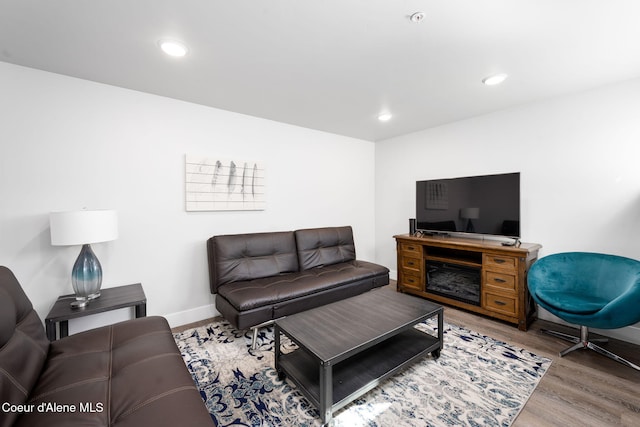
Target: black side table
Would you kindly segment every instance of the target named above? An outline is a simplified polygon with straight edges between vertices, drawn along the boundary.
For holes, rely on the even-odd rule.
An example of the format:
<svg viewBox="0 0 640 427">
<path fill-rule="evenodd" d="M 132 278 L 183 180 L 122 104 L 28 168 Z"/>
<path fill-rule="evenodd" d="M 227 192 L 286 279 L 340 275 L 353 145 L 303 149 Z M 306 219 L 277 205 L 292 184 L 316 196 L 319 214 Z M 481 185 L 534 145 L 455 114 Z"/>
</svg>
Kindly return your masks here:
<svg viewBox="0 0 640 427">
<path fill-rule="evenodd" d="M 60 296 L 57 300 L 45 320 L 46 332 L 47 336 L 50 341 L 56 340 L 56 323 L 59 323 L 59 339 L 68 336 L 68 320 L 87 316 L 117 309 L 129 307 L 135 307 L 135 318 L 146 317 L 146 298 L 142 286 L 139 282 L 138 284 L 102 289 L 100 297 L 92 301 L 86 306 L 82 308 L 72 308 L 70 304 L 75 298 L 75 294 Z"/>
</svg>

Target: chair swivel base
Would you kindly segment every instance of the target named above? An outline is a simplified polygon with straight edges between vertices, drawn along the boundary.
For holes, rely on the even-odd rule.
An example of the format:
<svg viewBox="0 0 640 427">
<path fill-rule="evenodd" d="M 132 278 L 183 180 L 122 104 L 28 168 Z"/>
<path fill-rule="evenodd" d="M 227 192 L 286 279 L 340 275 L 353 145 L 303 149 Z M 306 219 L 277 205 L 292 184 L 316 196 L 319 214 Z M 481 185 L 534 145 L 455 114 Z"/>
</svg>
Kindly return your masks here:
<svg viewBox="0 0 640 427">
<path fill-rule="evenodd" d="M 545 329 L 541 329 L 542 332 L 576 344 L 560 352 L 558 356 L 562 357 L 575 350 L 582 349 L 589 349 L 608 357 L 627 366 L 640 371 L 640 366 L 637 365 L 595 344 L 596 343 L 604 343 L 608 342 L 608 339 L 593 339 L 589 340 L 588 335 L 588 327 L 584 326 L 580 326 L 580 337 L 575 337 L 575 336 L 555 331 Z"/>
</svg>

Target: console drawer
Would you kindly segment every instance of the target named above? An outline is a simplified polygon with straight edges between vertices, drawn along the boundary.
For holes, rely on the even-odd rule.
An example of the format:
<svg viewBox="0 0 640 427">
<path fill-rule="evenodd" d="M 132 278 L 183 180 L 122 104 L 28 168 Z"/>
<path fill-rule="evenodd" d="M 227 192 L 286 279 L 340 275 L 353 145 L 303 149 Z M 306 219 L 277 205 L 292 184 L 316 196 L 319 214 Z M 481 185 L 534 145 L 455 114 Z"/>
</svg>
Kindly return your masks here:
<svg viewBox="0 0 640 427">
<path fill-rule="evenodd" d="M 406 243 L 402 242 L 401 244 L 400 242 L 400 251 L 405 255 L 412 256 L 418 258 L 422 258 L 422 246 L 417 244 L 411 243 Z"/>
<path fill-rule="evenodd" d="M 514 271 L 515 272 L 517 268 L 517 258 L 509 256 L 496 255 L 492 254 L 488 254 L 484 254 L 483 266 L 488 269 L 496 268 L 498 269 Z"/>
<path fill-rule="evenodd" d="M 516 290 L 516 277 L 513 275 L 491 271 L 486 271 L 485 276 L 485 285 L 488 286 L 498 288 L 502 290 L 512 291 L 515 292 Z"/>
<path fill-rule="evenodd" d="M 400 286 L 403 287 L 410 288 L 418 290 L 423 290 L 422 282 L 419 273 L 414 273 L 403 268 L 400 273 Z"/>
<path fill-rule="evenodd" d="M 412 270 L 419 274 L 422 269 L 422 265 L 421 265 L 423 261 L 421 258 L 416 258 L 404 256 L 402 256 L 401 259 L 401 268 L 404 269 L 408 270 Z"/>
<path fill-rule="evenodd" d="M 498 293 L 494 293 L 486 290 L 483 294 L 483 307 L 491 311 L 504 314 L 511 316 L 516 316 L 517 312 L 517 301 L 515 296 L 508 296 L 502 295 Z"/>
</svg>

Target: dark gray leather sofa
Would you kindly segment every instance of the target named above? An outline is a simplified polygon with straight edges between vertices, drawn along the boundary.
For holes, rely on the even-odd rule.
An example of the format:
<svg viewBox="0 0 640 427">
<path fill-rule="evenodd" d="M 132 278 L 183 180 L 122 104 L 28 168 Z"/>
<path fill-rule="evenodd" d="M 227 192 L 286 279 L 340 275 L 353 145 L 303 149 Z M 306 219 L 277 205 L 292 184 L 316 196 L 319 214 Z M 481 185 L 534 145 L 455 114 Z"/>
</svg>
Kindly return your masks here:
<svg viewBox="0 0 640 427">
<path fill-rule="evenodd" d="M 237 329 L 246 329 L 260 325 L 278 318 L 359 294 L 389 283 L 389 269 L 373 263 L 357 260 L 351 226 L 307 229 L 292 231 L 213 236 L 207 242 L 211 294 L 216 294 L 216 309 Z"/>
<path fill-rule="evenodd" d="M 4 266 L 0 269 L 0 427 L 18 426 L 22 427 L 43 426 L 51 427 L 94 426 L 130 427 L 151 426 L 213 426 L 212 420 L 178 350 L 166 320 L 161 317 L 140 318 L 75 334 L 50 343 L 47 338 L 41 320 L 12 272 Z"/>
</svg>

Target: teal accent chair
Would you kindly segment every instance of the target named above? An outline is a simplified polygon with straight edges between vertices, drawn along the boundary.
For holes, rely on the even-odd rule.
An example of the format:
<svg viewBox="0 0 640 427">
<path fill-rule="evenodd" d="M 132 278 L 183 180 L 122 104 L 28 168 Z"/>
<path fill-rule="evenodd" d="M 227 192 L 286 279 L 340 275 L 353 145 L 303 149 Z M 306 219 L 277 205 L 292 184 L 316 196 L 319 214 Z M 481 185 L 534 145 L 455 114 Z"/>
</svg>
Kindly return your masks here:
<svg viewBox="0 0 640 427">
<path fill-rule="evenodd" d="M 564 321 L 580 326 L 580 338 L 554 331 L 544 330 L 542 331 L 576 344 L 559 353 L 561 357 L 577 349 L 590 349 L 640 371 L 640 367 L 595 344 L 608 341 L 604 339 L 589 340 L 588 328 L 607 329 L 617 329 L 640 322 L 640 261 L 615 255 L 584 252 L 567 252 L 550 255 L 540 259 L 531 267 L 528 276 L 528 285 L 530 293 L 537 304 Z"/>
</svg>

